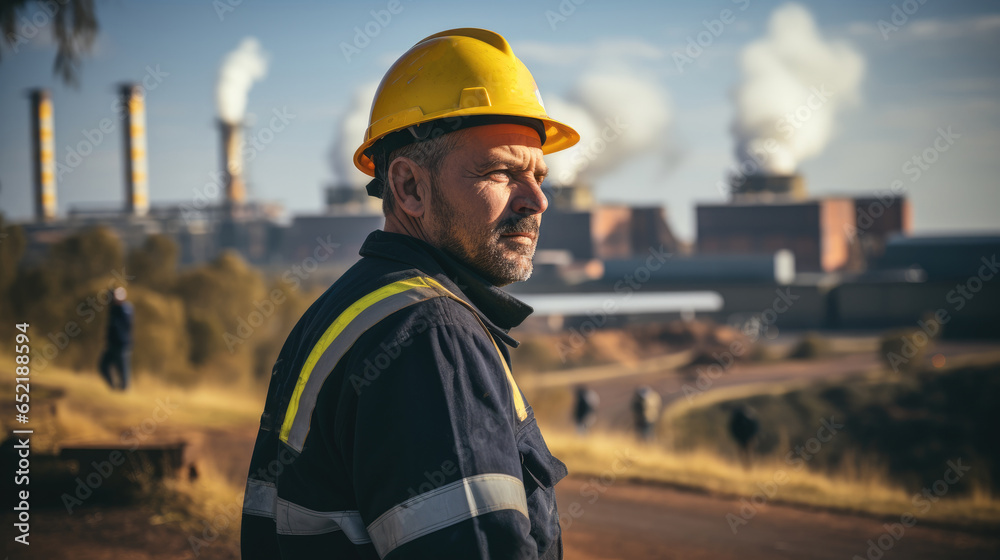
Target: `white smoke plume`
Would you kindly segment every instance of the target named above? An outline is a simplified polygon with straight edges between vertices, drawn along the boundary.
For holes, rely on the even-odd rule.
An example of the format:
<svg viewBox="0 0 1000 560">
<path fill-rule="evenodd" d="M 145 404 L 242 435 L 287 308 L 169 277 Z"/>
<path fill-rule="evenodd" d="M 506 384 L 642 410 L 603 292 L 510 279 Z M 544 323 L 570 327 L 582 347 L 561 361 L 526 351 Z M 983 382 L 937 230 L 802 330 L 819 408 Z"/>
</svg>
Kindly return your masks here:
<svg viewBox="0 0 1000 560">
<path fill-rule="evenodd" d="M 546 100 L 546 109 L 550 117 L 569 124 L 581 134 L 581 141 L 570 149 L 546 156 L 551 184 L 566 185 L 581 180 L 595 179 L 617 168 L 632 158 L 651 153 L 660 153 L 669 159 L 668 129 L 672 119 L 670 99 L 666 91 L 657 84 L 635 75 L 621 72 L 590 72 L 581 77 L 565 100 L 555 97 Z"/>
<path fill-rule="evenodd" d="M 372 179 L 355 168 L 353 157 L 356 149 L 361 145 L 368 123 L 372 102 L 378 86 L 378 82 L 372 82 L 359 87 L 356 91 L 351 105 L 338 122 L 332 147 L 330 153 L 330 161 L 335 180 L 338 186 L 349 186 L 361 189 Z"/>
<path fill-rule="evenodd" d="M 742 52 L 740 62 L 742 81 L 735 92 L 736 116 L 732 129 L 736 142 L 736 156 L 738 162 L 753 161 L 760 165 L 763 172 L 774 174 L 793 174 L 802 161 L 818 154 L 824 149 L 832 134 L 836 115 L 844 106 L 857 102 L 865 65 L 863 57 L 847 43 L 823 40 L 810 13 L 801 5 L 790 3 L 777 8 L 771 15 L 766 36 L 746 46 Z"/>
<path fill-rule="evenodd" d="M 660 86 L 631 74 L 594 72 L 584 75 L 566 98 L 543 96 L 547 114 L 575 128 L 581 135 L 581 140 L 575 147 L 544 157 L 549 169 L 547 184 L 566 185 L 581 179 L 593 179 L 616 168 L 630 158 L 652 152 L 667 150 L 666 138 L 671 118 L 669 96 Z M 370 179 L 355 168 L 353 161 L 354 151 L 361 143 L 368 121 L 371 103 L 378 84 L 372 83 L 358 88 L 351 107 L 339 121 L 330 155 L 331 165 L 336 182 L 358 188 L 363 187 Z"/>
<path fill-rule="evenodd" d="M 223 60 L 220 69 L 216 92 L 219 117 L 227 123 L 237 124 L 242 121 L 246 109 L 248 93 L 253 83 L 261 79 L 266 75 L 268 66 L 267 55 L 263 52 L 257 39 L 253 37 L 247 37 L 242 40 L 237 48 L 226 55 Z"/>
</svg>

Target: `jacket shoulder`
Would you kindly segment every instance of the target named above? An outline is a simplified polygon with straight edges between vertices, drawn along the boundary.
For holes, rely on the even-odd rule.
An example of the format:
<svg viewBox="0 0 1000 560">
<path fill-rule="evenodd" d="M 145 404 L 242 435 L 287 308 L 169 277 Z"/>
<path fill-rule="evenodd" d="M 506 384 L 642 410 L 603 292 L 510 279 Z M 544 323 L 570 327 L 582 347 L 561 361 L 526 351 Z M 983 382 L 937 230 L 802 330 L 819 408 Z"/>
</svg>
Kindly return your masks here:
<svg viewBox="0 0 1000 560">
<path fill-rule="evenodd" d="M 386 317 L 360 337 L 353 347 L 363 354 L 369 348 L 378 347 L 380 343 L 388 343 L 405 341 L 435 329 L 452 329 L 458 327 L 468 336 L 481 337 L 485 339 L 486 333 L 473 311 L 449 297 L 441 296 L 421 301 L 397 311 Z"/>
</svg>

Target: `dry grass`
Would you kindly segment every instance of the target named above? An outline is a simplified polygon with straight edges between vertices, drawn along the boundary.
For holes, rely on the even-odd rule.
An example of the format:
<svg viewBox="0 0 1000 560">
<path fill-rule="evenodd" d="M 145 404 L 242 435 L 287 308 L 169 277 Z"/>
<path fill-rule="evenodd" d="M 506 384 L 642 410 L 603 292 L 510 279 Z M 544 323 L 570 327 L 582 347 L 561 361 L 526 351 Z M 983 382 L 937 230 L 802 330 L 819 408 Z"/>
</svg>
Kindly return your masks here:
<svg viewBox="0 0 1000 560">
<path fill-rule="evenodd" d="M 657 445 L 644 444 L 627 435 L 612 433 L 593 433 L 585 438 L 563 431 L 545 430 L 546 440 L 553 453 L 566 463 L 572 475 L 598 476 L 622 465 L 616 461 L 627 456 L 632 463 L 619 476 L 638 481 L 670 484 L 722 495 L 747 496 L 772 493 L 771 501 L 896 517 L 909 512 L 920 520 L 972 525 L 1000 523 L 1000 504 L 986 488 L 977 488 L 971 495 L 957 498 L 943 498 L 924 513 L 913 502 L 914 497 L 891 482 L 879 466 L 864 464 L 830 476 L 770 458 L 755 462 L 749 470 L 705 450 L 676 453 Z"/>
<path fill-rule="evenodd" d="M 584 439 L 569 432 L 545 429 L 546 439 L 554 454 L 566 462 L 573 474 L 599 476 L 610 469 L 623 454 L 632 461 L 622 476 L 641 481 L 672 484 L 724 495 L 751 496 L 774 482 L 776 489 L 770 500 L 889 516 L 913 513 L 918 519 L 961 524 L 1000 524 L 1000 504 L 985 487 L 976 486 L 970 494 L 956 498 L 945 497 L 923 515 L 914 506 L 913 497 L 891 481 L 880 466 L 862 461 L 845 461 L 843 470 L 827 475 L 790 465 L 776 458 L 763 458 L 748 470 L 710 451 L 673 452 L 661 445 L 645 445 L 624 434 L 595 433 Z M 83 374 L 52 368 L 32 378 L 32 425 L 39 437 L 48 434 L 54 449 L 66 444 L 118 441 L 122 431 L 152 419 L 157 407 L 169 403 L 177 406 L 150 436 L 150 441 L 180 439 L 196 431 L 252 426 L 257 422 L 264 394 L 259 388 L 246 386 L 214 386 L 208 383 L 185 389 L 142 375 L 130 393 L 111 392 L 96 373 Z M 180 521 L 193 536 L 207 545 L 232 546 L 237 536 L 243 483 L 226 474 L 227 465 L 217 464 L 210 455 L 199 460 L 197 481 L 172 480 L 153 491 L 149 498 L 159 512 L 153 522 Z M 795 389 L 799 384 L 772 385 L 713 391 L 699 397 L 698 407 L 743 395 L 767 391 L 779 394 Z M 667 413 L 666 421 L 685 413 L 689 407 L 681 401 Z M 564 392 L 552 392 L 551 398 L 565 398 Z M 14 414 L 3 414 L 3 421 L 8 423 Z"/>
<path fill-rule="evenodd" d="M 255 424 L 262 408 L 264 395 L 257 387 L 233 384 L 221 386 L 206 382 L 187 388 L 163 381 L 149 375 L 139 375 L 128 392 L 111 391 L 96 372 L 79 373 L 51 366 L 43 372 L 31 375 L 31 423 L 48 421 L 53 406 L 56 410 L 58 434 L 60 443 L 105 442 L 109 439 L 118 440 L 122 430 L 137 427 L 150 420 L 157 422 L 155 431 L 169 435 L 185 429 Z M 11 414 L 0 419 L 5 429 L 10 428 Z M 13 363 L 0 355 L 0 361 Z"/>
<path fill-rule="evenodd" d="M 196 460 L 198 475 L 194 481 L 181 477 L 144 485 L 140 498 L 157 512 L 150 520 L 150 524 L 177 523 L 190 534 L 193 545 L 237 548 L 243 494 L 242 481 L 234 479 L 232 460 L 225 452 L 213 449 L 213 440 L 206 439 L 205 430 L 225 433 L 257 425 L 263 404 L 264 393 L 257 387 L 232 385 L 220 386 L 207 382 L 185 388 L 145 375 L 140 375 L 131 389 L 124 393 L 110 390 L 96 372 L 78 373 L 50 366 L 42 373 L 33 374 L 31 382 L 31 407 L 29 427 L 34 429 L 33 451 L 56 454 L 61 447 L 73 445 L 127 445 L 137 439 L 143 444 L 183 441 L 200 444 Z M 3 414 L 4 430 L 14 428 L 9 423 L 15 414 Z M 247 468 L 240 459 L 239 469 Z M 0 363 L 13 363 L 1 357 Z"/>
<path fill-rule="evenodd" d="M 198 480 L 174 479 L 167 480 L 149 496 L 158 513 L 151 522 L 176 522 L 186 531 L 190 533 L 189 542 L 194 550 L 200 552 L 207 547 L 223 547 L 233 550 L 239 550 L 239 534 L 244 488 L 222 474 L 217 466 L 210 461 L 203 461 L 199 468 Z"/>
<path fill-rule="evenodd" d="M 896 516 L 909 512 L 921 520 L 963 525 L 995 525 L 1000 523 L 1000 503 L 992 491 L 988 479 L 977 472 L 964 493 L 953 492 L 924 510 L 928 502 L 920 497 L 914 502 L 915 494 L 890 476 L 888 467 L 877 458 L 848 450 L 835 467 L 828 469 L 818 461 L 809 464 L 785 462 L 783 453 L 774 453 L 755 460 L 752 468 L 746 470 L 732 457 L 706 446 L 677 450 L 669 438 L 697 412 L 728 402 L 763 396 L 781 400 L 794 393 L 810 390 L 815 382 L 809 380 L 751 384 L 717 388 L 699 395 L 692 401 L 680 399 L 667 408 L 660 422 L 660 432 L 669 439 L 656 445 L 645 444 L 624 433 L 595 433 L 584 439 L 569 430 L 563 412 L 571 407 L 572 397 L 569 391 L 532 383 L 528 375 L 524 385 L 538 417 L 549 428 L 544 431 L 550 448 L 577 475 L 598 476 L 611 470 L 624 452 L 631 457 L 632 463 L 622 476 L 640 481 L 668 484 L 730 496 L 753 496 L 776 484 L 773 500 L 782 502 L 883 516 Z M 890 381 L 881 367 L 842 376 L 840 382 L 852 381 L 856 386 L 877 385 Z M 953 358 L 952 368 L 998 363 L 1000 356 L 994 352 Z M 788 450 L 790 437 L 784 433 L 778 448 Z M 539 374 L 539 378 L 564 376 L 560 374 Z M 865 350 L 873 341 L 864 340 Z"/>
</svg>

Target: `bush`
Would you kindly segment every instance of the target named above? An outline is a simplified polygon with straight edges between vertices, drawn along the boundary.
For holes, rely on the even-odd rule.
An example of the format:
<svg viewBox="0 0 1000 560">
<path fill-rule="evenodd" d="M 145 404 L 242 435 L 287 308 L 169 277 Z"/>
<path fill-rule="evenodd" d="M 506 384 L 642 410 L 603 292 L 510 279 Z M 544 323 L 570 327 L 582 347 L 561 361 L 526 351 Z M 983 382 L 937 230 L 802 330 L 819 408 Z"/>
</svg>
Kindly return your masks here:
<svg viewBox="0 0 1000 560">
<path fill-rule="evenodd" d="M 177 277 L 177 263 L 179 250 L 175 242 L 167 236 L 155 234 L 147 237 L 142 246 L 129 252 L 126 262 L 126 268 L 129 274 L 135 278 L 131 282 L 160 292 L 167 293 L 174 290 Z"/>
<path fill-rule="evenodd" d="M 96 280 L 109 280 L 122 273 L 124 262 L 124 250 L 122 242 L 111 229 L 101 226 L 85 229 L 78 234 L 70 236 L 51 246 L 42 268 L 51 275 L 56 288 L 64 292 L 71 292 L 81 284 Z"/>
<path fill-rule="evenodd" d="M 183 382 L 187 381 L 186 371 L 191 368 L 188 360 L 190 342 L 187 335 L 184 304 L 179 297 L 139 287 L 129 290 L 129 298 L 133 303 L 135 324 L 132 360 L 133 370 L 145 370 L 158 377 Z"/>
<path fill-rule="evenodd" d="M 904 373 L 911 373 L 919 370 L 922 366 L 932 339 L 919 329 L 913 328 L 891 331 L 885 334 L 880 342 L 879 355 L 888 368 L 897 374 Z"/>
<path fill-rule="evenodd" d="M 182 271 L 177 270 L 178 247 L 170 238 L 158 234 L 147 237 L 142 245 L 125 255 L 122 243 L 111 229 L 100 227 L 87 229 L 54 243 L 41 261 L 31 266 L 23 260 L 25 241 L 19 227 L 5 225 L 0 217 L 0 316 L 7 317 L 0 329 L 11 329 L 15 319 L 31 323 L 34 363 L 41 371 L 50 363 L 78 370 L 95 371 L 105 344 L 110 289 L 124 284 L 135 311 L 132 363 L 138 377 L 144 372 L 186 385 L 209 375 L 214 380 L 268 380 L 271 367 L 289 331 L 318 293 L 303 293 L 278 280 L 267 286 L 261 272 L 247 264 L 237 252 L 225 252 L 211 262 Z M 278 290 L 284 297 L 272 300 Z"/>
<path fill-rule="evenodd" d="M 947 495 L 969 494 L 977 484 L 997 494 L 995 481 L 1000 480 L 1000 449 L 995 444 L 995 404 L 1000 397 L 1000 360 L 984 357 L 971 364 L 921 371 L 897 379 L 858 375 L 835 380 L 821 380 L 802 386 L 795 384 L 775 384 L 736 399 L 704 400 L 704 404 L 681 408 L 678 415 L 665 415 L 660 425 L 661 433 L 672 433 L 675 451 L 705 449 L 736 460 L 728 423 L 733 405 L 748 405 L 758 412 L 760 427 L 755 450 L 761 456 L 791 464 L 788 459 L 810 470 L 850 475 L 858 464 L 884 465 L 891 480 L 910 492 L 917 492 L 939 478 L 946 463 L 962 457 L 962 463 L 976 465 Z M 843 424 L 843 429 L 827 441 L 814 440 L 829 422 Z M 810 458 L 800 463 L 799 449 L 804 449 Z"/>
<path fill-rule="evenodd" d="M 515 351 L 511 353 L 513 364 L 513 369 L 518 372 L 542 372 L 560 369 L 565 367 L 565 360 L 561 357 L 559 347 L 560 342 L 555 336 L 535 336 L 524 339 Z"/>
<path fill-rule="evenodd" d="M 788 357 L 792 359 L 816 359 L 828 356 L 832 353 L 832 348 L 829 341 L 817 333 L 808 331 L 790 352 Z"/>
<path fill-rule="evenodd" d="M 6 297 L 15 279 L 19 263 L 25 251 L 26 241 L 22 228 L 16 225 L 5 225 L 2 214 L 0 214 L 0 297 Z"/>
<path fill-rule="evenodd" d="M 236 253 L 227 251 L 209 264 L 186 272 L 178 278 L 177 293 L 184 302 L 188 318 L 188 335 L 191 341 L 191 362 L 202 365 L 212 357 L 223 352 L 252 354 L 252 348 L 247 348 L 248 344 L 239 344 L 231 348 L 226 345 L 226 333 L 235 333 L 239 323 L 255 310 L 254 303 L 265 299 L 267 295 L 262 277 Z"/>
</svg>

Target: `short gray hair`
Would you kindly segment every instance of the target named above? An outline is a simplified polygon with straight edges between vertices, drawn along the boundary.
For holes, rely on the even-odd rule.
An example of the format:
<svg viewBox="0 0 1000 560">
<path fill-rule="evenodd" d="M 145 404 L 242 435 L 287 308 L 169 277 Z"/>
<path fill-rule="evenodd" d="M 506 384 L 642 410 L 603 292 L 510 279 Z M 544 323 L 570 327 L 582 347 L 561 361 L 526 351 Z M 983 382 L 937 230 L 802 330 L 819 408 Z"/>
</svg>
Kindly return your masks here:
<svg viewBox="0 0 1000 560">
<path fill-rule="evenodd" d="M 445 156 L 454 149 L 459 143 L 462 130 L 456 131 L 406 145 L 391 152 L 384 163 L 386 167 L 386 177 L 382 195 L 382 207 L 384 215 L 389 215 L 395 207 L 394 195 L 389 185 L 388 167 L 397 157 L 404 157 L 413 161 L 418 165 L 428 170 L 434 180 L 437 175 Z"/>
</svg>

